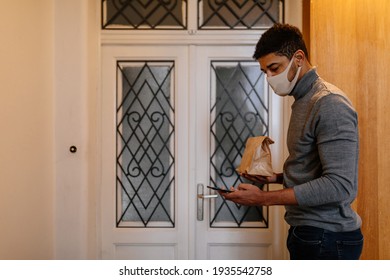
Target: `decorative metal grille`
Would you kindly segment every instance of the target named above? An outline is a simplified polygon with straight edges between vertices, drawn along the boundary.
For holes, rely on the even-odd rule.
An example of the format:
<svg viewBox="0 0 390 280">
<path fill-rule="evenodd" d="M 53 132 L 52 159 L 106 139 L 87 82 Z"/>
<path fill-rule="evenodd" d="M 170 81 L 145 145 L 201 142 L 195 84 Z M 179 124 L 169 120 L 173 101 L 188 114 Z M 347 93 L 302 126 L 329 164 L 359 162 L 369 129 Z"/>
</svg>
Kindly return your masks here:
<svg viewBox="0 0 390 280">
<path fill-rule="evenodd" d="M 235 171 L 241 160 L 247 138 L 253 136 L 268 135 L 269 123 L 269 92 L 264 75 L 260 70 L 257 62 L 233 62 L 211 61 L 211 82 L 212 86 L 211 93 L 211 137 L 210 180 L 212 186 L 229 188 L 239 183 L 243 180 Z M 210 227 L 268 227 L 268 207 L 245 207 L 225 200 L 219 196 L 211 206 Z"/>
<path fill-rule="evenodd" d="M 279 22 L 280 14 L 280 9 L 279 4 L 283 5 L 283 1 L 277 0 L 198 0 L 198 12 L 199 14 L 198 29 L 265 29 L 271 27 L 274 23 Z"/>
<path fill-rule="evenodd" d="M 117 61 L 117 227 L 175 227 L 174 209 L 175 205 L 174 198 L 174 83 L 174 61 L 150 61 L 146 62 L 126 61 Z"/>
<path fill-rule="evenodd" d="M 102 29 L 171 29 L 169 30 L 180 29 L 180 30 L 187 29 L 187 0 L 102 0 Z"/>
</svg>

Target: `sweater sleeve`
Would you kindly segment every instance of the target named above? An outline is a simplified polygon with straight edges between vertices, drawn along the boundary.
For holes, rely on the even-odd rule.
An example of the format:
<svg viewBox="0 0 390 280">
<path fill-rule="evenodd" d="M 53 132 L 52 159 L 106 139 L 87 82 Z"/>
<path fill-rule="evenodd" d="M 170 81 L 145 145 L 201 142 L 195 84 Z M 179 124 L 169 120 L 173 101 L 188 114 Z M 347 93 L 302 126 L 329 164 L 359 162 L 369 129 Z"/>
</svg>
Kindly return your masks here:
<svg viewBox="0 0 390 280">
<path fill-rule="evenodd" d="M 294 191 L 299 205 L 304 206 L 312 206 L 332 204 L 338 204 L 347 201 L 352 202 L 356 195 L 357 189 L 357 168 L 359 148 L 357 114 L 348 101 L 343 96 L 336 94 L 329 94 L 318 100 L 314 108 L 314 117 L 311 124 L 311 128 L 315 138 L 318 154 L 322 168 L 322 172 L 321 176 L 303 184 L 294 186 Z"/>
</svg>

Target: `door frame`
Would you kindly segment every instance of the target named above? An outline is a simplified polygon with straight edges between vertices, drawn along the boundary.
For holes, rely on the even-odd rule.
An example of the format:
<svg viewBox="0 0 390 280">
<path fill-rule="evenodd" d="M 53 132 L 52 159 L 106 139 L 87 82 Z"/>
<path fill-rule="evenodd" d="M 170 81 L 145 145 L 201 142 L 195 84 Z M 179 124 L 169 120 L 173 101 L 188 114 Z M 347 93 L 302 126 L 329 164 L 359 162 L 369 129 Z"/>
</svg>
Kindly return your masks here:
<svg viewBox="0 0 390 280">
<path fill-rule="evenodd" d="M 268 258 L 283 259 L 286 254 L 284 243 L 286 229 L 283 225 L 283 209 L 279 205 L 267 208 L 270 227 L 246 229 L 240 228 L 231 229 L 225 228 L 215 229 L 208 226 L 209 201 L 205 201 L 205 219 L 201 222 L 197 221 L 196 199 L 197 195 L 197 183 L 203 183 L 205 187 L 209 179 L 208 170 L 199 165 L 199 152 L 208 154 L 209 130 L 203 126 L 209 127 L 208 106 L 202 106 L 209 103 L 209 64 L 212 59 L 221 60 L 249 60 L 253 46 L 232 45 L 223 46 L 224 50 L 220 50 L 221 46 L 208 46 L 164 45 L 157 48 L 152 45 L 139 46 L 129 45 L 105 45 L 102 49 L 102 77 L 101 158 L 101 222 L 102 259 L 134 257 L 133 250 L 138 250 L 143 259 L 149 259 L 149 254 L 142 255 L 142 251 L 159 252 L 158 258 L 197 259 L 205 259 L 211 256 L 208 249 L 222 246 L 226 250 L 238 250 L 240 246 L 256 247 L 251 258 L 260 254 Z M 175 136 L 175 190 L 176 205 L 175 209 L 176 225 L 173 229 L 150 228 L 117 228 L 115 224 L 116 204 L 115 180 L 116 176 L 116 113 L 117 61 L 175 60 L 175 68 Z M 285 101 L 272 93 L 269 97 L 270 136 L 275 139 L 283 139 L 283 131 L 272 129 L 280 126 L 281 117 L 277 117 L 271 112 L 283 112 L 281 104 Z M 274 165 L 279 173 L 282 163 L 282 149 L 272 146 Z M 199 229 L 203 231 L 209 239 L 204 239 Z M 202 162 L 209 162 L 208 155 Z M 198 92 L 204 92 L 201 100 Z M 188 209 L 188 213 L 181 211 L 179 209 Z M 129 240 L 129 231 L 134 233 Z M 198 115 L 200 106 L 204 110 Z M 188 80 L 190 89 L 186 91 Z M 185 76 L 179 78 L 178 73 Z M 279 148 L 281 142 L 277 141 Z"/>
</svg>

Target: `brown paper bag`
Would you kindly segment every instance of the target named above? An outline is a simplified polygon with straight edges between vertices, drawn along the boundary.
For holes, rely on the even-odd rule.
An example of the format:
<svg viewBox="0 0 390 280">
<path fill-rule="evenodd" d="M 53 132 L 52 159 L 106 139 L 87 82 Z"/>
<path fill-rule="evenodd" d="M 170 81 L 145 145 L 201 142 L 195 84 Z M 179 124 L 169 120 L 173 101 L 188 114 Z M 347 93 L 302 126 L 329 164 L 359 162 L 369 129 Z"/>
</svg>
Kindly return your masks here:
<svg viewBox="0 0 390 280">
<path fill-rule="evenodd" d="M 275 142 L 267 136 L 260 136 L 256 137 L 251 137 L 247 139 L 246 146 L 241 161 L 240 166 L 235 170 L 242 174 L 246 173 L 250 175 L 271 176 L 273 175 L 272 163 L 271 158 L 271 153 L 269 145 Z"/>
</svg>

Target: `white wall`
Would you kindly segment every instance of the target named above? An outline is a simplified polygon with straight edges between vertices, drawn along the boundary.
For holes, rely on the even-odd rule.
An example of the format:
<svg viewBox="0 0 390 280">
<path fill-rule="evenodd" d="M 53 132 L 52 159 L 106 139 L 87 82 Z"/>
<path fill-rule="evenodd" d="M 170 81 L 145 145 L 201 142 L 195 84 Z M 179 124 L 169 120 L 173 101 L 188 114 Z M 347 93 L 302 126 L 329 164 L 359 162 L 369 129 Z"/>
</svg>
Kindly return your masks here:
<svg viewBox="0 0 390 280">
<path fill-rule="evenodd" d="M 98 9 L 100 1 L 94 0 L 0 0 L 0 151 L 0 259 L 93 259 L 98 257 L 96 218 L 97 186 L 99 182 L 97 158 L 97 106 L 99 51 L 99 14 Z M 77 145 L 78 151 L 74 154 L 69 152 L 70 145 Z"/>
<path fill-rule="evenodd" d="M 0 0 L 0 8 L 0 131 L 1 135 L 0 140 L 0 259 L 49 259 L 53 257 L 53 228 L 54 165 L 53 140 L 54 135 L 53 108 L 53 0 L 27 1 L 18 0 L 8 1 Z"/>
<path fill-rule="evenodd" d="M 99 15 L 98 8 L 101 1 L 93 0 L 56 0 L 54 7 L 54 34 L 55 112 L 55 182 L 56 186 L 55 209 L 55 259 L 93 259 L 98 257 L 97 252 L 96 207 L 99 176 L 97 161 L 98 156 L 97 149 L 97 114 L 99 54 Z M 70 153 L 69 148 L 73 145 L 77 147 L 77 153 Z"/>
</svg>

